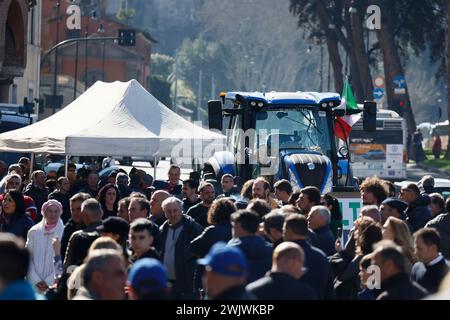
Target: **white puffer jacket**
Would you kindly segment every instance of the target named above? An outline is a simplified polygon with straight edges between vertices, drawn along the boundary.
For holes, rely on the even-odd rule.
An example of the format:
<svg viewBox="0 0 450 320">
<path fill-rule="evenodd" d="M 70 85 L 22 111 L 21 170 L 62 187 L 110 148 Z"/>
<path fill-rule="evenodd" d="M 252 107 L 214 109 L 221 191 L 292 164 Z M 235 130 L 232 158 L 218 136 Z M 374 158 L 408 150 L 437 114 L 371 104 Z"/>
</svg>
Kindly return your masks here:
<svg viewBox="0 0 450 320">
<path fill-rule="evenodd" d="M 52 286 L 54 283 L 54 277 L 55 273 L 53 261 L 54 257 L 54 252 L 52 244 L 52 239 L 57 237 L 61 240 L 64 228 L 63 221 L 59 218 L 57 225 L 52 230 L 48 231 L 45 230 L 45 219 L 41 219 L 43 220 L 31 228 L 28 233 L 26 245 L 31 254 L 30 268 L 28 274 L 28 280 L 34 285 L 44 280 L 48 286 Z"/>
</svg>

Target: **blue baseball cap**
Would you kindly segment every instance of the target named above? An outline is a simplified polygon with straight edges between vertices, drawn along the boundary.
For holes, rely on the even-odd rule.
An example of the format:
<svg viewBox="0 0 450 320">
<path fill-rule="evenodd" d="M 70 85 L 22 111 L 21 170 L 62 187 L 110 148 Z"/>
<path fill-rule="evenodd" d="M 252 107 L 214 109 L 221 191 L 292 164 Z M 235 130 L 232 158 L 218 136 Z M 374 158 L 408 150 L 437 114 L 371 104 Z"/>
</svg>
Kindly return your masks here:
<svg viewBox="0 0 450 320">
<path fill-rule="evenodd" d="M 223 242 L 218 242 L 212 246 L 207 255 L 203 258 L 197 260 L 198 264 L 210 267 L 212 271 L 222 275 L 228 276 L 239 277 L 245 276 L 247 271 L 247 263 L 246 258 L 242 252 L 238 247 L 232 246 L 228 246 Z"/>
<path fill-rule="evenodd" d="M 140 259 L 133 264 L 128 275 L 128 280 L 132 288 L 141 293 L 148 293 L 158 291 L 162 291 L 168 287 L 168 279 L 167 272 L 163 264 L 159 261 L 153 258 L 144 258 Z"/>
</svg>

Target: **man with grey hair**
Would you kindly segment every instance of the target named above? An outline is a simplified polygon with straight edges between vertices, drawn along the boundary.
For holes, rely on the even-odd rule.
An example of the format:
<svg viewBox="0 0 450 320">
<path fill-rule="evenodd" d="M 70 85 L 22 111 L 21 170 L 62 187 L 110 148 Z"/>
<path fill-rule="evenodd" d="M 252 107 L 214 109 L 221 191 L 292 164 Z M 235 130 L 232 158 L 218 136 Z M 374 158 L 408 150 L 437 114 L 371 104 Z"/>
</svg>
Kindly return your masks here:
<svg viewBox="0 0 450 320">
<path fill-rule="evenodd" d="M 71 273 L 70 267 L 75 265 L 78 266 L 82 264 L 88 252 L 90 246 L 100 235 L 97 230 L 98 226 L 102 225 L 103 210 L 99 202 L 95 199 L 90 198 L 84 201 L 81 206 L 81 218 L 83 223 L 86 227 L 84 229 L 74 232 L 70 238 L 69 241 L 64 262 L 64 268 L 66 272 Z"/>
<path fill-rule="evenodd" d="M 372 259 L 372 264 L 380 269 L 379 270 L 381 293 L 378 295 L 377 300 L 417 300 L 421 299 L 427 295 L 427 291 L 415 282 L 411 281 L 406 269 L 406 258 L 401 247 L 397 245 L 392 241 L 388 240 L 385 240 L 378 243 L 374 246 L 374 250 L 371 255 Z"/>
<path fill-rule="evenodd" d="M 365 206 L 361 209 L 360 214 L 361 217 L 366 216 L 372 218 L 375 222 L 380 223 L 381 223 L 381 215 L 379 209 L 376 205 L 368 205 L 366 206 Z"/>
<path fill-rule="evenodd" d="M 46 180 L 46 176 L 43 170 L 37 170 L 32 173 L 32 179 L 26 188 L 24 194 L 31 197 L 35 201 L 37 212 L 37 222 L 42 219 L 41 210 L 42 205 L 48 200 L 49 191 L 45 184 Z"/>
<path fill-rule="evenodd" d="M 327 256 L 332 256 L 335 252 L 334 237 L 330 227 L 331 214 L 328 208 L 320 205 L 321 206 L 313 206 L 310 211 L 307 218 L 309 228 L 313 230 L 317 236 L 317 248 L 321 249 Z"/>
<path fill-rule="evenodd" d="M 173 286 L 172 294 L 174 299 L 194 299 L 194 273 L 196 265 L 196 260 L 194 255 L 190 252 L 189 247 L 191 241 L 201 234 L 203 227 L 197 223 L 190 217 L 183 214 L 182 210 L 183 206 L 183 202 L 177 198 L 172 196 L 166 199 L 162 202 L 162 208 L 167 218 L 160 228 L 161 234 L 161 255 L 168 272 L 168 277 Z"/>
<path fill-rule="evenodd" d="M 83 287 L 80 288 L 73 300 L 124 300 L 124 289 L 126 282 L 126 275 L 125 262 L 123 257 L 118 251 L 111 249 L 99 249 L 93 251 L 87 258 L 83 272 Z"/>
</svg>

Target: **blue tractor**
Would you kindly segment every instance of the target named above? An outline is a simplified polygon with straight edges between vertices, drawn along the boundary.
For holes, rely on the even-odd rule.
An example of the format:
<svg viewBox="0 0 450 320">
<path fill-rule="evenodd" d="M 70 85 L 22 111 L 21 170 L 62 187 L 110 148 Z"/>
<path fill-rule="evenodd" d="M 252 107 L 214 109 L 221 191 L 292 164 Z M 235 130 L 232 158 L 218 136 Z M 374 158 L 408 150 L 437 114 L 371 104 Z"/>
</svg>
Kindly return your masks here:
<svg viewBox="0 0 450 320">
<path fill-rule="evenodd" d="M 340 147 L 334 134 L 335 118 L 344 115 L 346 107 L 341 104 L 341 95 L 334 93 L 296 92 L 273 92 L 267 93 L 251 92 L 228 92 L 220 94 L 221 100 L 212 100 L 208 102 L 209 127 L 226 134 L 227 140 L 226 150 L 217 152 L 204 164 L 203 179 L 213 179 L 220 181 L 222 174 L 229 173 L 238 178 L 237 182 L 240 187 L 243 182 L 263 175 L 272 183 L 281 179 L 288 179 L 295 190 L 308 186 L 317 186 L 323 193 L 335 191 L 354 191 L 357 186 L 351 170 L 348 148 L 344 145 Z M 364 130 L 374 131 L 376 126 L 376 103 L 367 100 L 359 110 L 364 113 Z"/>
</svg>

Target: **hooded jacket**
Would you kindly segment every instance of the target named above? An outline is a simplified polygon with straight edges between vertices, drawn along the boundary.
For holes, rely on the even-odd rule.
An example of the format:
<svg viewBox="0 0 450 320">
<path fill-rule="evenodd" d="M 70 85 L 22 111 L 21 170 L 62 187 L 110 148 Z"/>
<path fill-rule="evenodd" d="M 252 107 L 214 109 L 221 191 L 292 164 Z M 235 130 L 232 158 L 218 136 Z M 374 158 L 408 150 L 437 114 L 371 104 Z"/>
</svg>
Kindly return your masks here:
<svg viewBox="0 0 450 320">
<path fill-rule="evenodd" d="M 430 203 L 430 197 L 425 194 L 421 195 L 415 200 L 410 203 L 409 204 L 405 213 L 407 216 L 406 221 L 412 233 L 424 227 L 427 222 L 431 219 L 431 211 L 428 206 Z"/>
<path fill-rule="evenodd" d="M 228 243 L 229 246 L 235 246 L 239 247 L 247 258 L 248 266 L 249 273 L 247 279 L 247 284 L 255 281 L 261 278 L 271 269 L 272 261 L 272 253 L 273 249 L 272 244 L 266 241 L 260 236 L 248 236 L 239 238 L 231 239 Z"/>
<path fill-rule="evenodd" d="M 55 273 L 53 261 L 54 257 L 54 252 L 52 244 L 52 239 L 56 237 L 61 240 L 64 229 L 63 221 L 59 219 L 56 226 L 52 230 L 48 231 L 45 230 L 45 219 L 44 219 L 29 230 L 26 245 L 30 252 L 31 253 L 30 266 L 28 274 L 28 280 L 34 285 L 42 281 L 44 281 L 48 286 L 52 286 L 55 281 Z"/>
<path fill-rule="evenodd" d="M 441 252 L 444 257 L 448 260 L 450 260 L 450 213 L 443 213 L 445 214 L 440 214 L 426 224 L 426 227 L 431 228 L 435 228 L 439 232 L 441 239 Z"/>
</svg>

